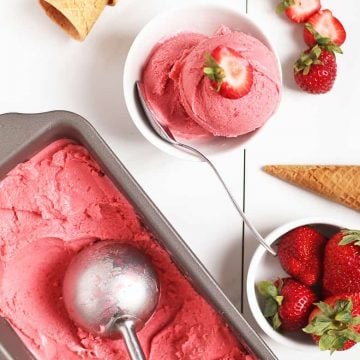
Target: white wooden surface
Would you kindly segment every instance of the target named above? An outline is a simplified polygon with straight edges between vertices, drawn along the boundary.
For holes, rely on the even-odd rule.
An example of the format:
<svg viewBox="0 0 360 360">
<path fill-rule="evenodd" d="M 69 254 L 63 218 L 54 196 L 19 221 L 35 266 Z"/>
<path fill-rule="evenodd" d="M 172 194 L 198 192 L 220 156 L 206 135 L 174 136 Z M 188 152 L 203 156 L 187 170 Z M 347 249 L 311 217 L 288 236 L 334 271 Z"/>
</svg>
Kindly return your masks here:
<svg viewBox="0 0 360 360">
<path fill-rule="evenodd" d="M 360 66 L 360 49 L 356 37 L 360 30 L 360 7 L 357 1 L 338 2 L 322 0 L 324 7 L 329 7 L 344 23 L 348 31 L 348 39 L 343 48 L 345 53 L 338 61 L 338 78 L 331 93 L 320 96 L 307 95 L 296 88 L 291 75 L 291 65 L 301 51 L 305 48 L 301 38 L 301 27 L 291 24 L 273 12 L 278 0 L 181 0 L 121 0 L 116 8 L 107 8 L 84 44 L 71 40 L 45 16 L 35 0 L 2 1 L 0 8 L 0 112 L 39 112 L 57 109 L 74 111 L 87 118 L 97 129 L 206 266 L 234 303 L 240 308 L 241 288 L 241 253 L 242 223 L 209 169 L 203 164 L 179 160 L 161 152 L 146 141 L 132 124 L 124 104 L 122 90 L 122 71 L 127 52 L 136 34 L 146 22 L 163 9 L 188 3 L 220 3 L 236 6 L 256 19 L 274 42 L 283 64 L 284 78 L 283 100 L 278 113 L 251 142 L 246 148 L 246 211 L 264 236 L 277 226 L 293 219 L 311 216 L 330 216 L 360 226 L 359 214 L 269 177 L 261 171 L 261 166 L 271 163 L 329 163 L 358 164 L 360 123 L 358 107 L 360 96 Z M 244 149 L 239 149 L 214 158 L 238 200 L 242 202 Z M 280 360 L 299 359 L 319 360 L 329 358 L 328 353 L 303 354 L 280 346 L 265 338 Z M 343 359 L 354 360 L 360 358 L 360 346 L 352 350 L 331 356 L 333 360 Z M 254 240 L 246 231 L 245 235 L 246 265 L 255 247 Z M 245 304 L 245 316 L 253 322 Z"/>
</svg>

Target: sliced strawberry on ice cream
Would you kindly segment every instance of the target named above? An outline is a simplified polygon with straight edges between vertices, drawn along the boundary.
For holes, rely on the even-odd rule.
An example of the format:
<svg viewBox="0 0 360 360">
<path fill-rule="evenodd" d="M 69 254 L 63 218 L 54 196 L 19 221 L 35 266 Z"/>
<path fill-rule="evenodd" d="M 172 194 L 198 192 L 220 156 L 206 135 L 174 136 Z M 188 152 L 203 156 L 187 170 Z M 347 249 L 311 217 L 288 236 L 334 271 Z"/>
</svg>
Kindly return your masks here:
<svg viewBox="0 0 360 360">
<path fill-rule="evenodd" d="M 320 10 L 321 6 L 320 0 L 282 0 L 276 9 L 278 13 L 285 12 L 286 16 L 292 21 L 297 23 L 301 23 L 306 21 L 309 17 L 315 13 Z"/>
<path fill-rule="evenodd" d="M 237 51 L 232 48 L 223 46 L 219 46 L 212 51 L 212 52 L 205 55 L 206 60 L 204 65 L 203 72 L 210 80 L 211 85 L 221 96 L 231 99 L 238 99 L 248 94 L 253 84 L 253 69 L 250 63 L 244 58 Z"/>
<path fill-rule="evenodd" d="M 345 42 L 346 38 L 346 32 L 344 27 L 340 21 L 334 16 L 330 10 L 323 10 L 316 13 L 309 18 L 306 25 L 304 29 L 304 41 L 310 46 L 314 46 L 317 42 L 320 46 L 324 45 L 324 41 L 327 42 L 331 41 L 331 43 L 337 46 L 341 46 Z"/>
</svg>

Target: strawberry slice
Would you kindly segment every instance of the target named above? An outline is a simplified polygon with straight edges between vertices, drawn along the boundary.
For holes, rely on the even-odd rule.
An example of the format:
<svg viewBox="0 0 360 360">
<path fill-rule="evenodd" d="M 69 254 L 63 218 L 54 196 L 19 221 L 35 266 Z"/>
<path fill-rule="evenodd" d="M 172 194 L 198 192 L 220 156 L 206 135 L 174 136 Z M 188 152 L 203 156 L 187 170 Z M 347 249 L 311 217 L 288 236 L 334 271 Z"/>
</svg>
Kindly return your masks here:
<svg viewBox="0 0 360 360">
<path fill-rule="evenodd" d="M 253 83 L 253 69 L 250 63 L 244 58 L 237 51 L 232 48 L 223 46 L 219 46 L 213 50 L 211 54 L 205 54 L 205 59 L 206 59 L 203 70 L 204 74 L 210 79 L 210 83 L 213 89 L 217 91 L 221 96 L 231 99 L 238 99 L 249 93 Z"/>
<path fill-rule="evenodd" d="M 279 13 L 285 12 L 286 16 L 293 22 L 300 23 L 304 22 L 311 16 L 317 12 L 321 9 L 321 5 L 320 0 L 282 0 L 275 10 Z"/>
<path fill-rule="evenodd" d="M 337 46 L 341 46 L 345 42 L 346 38 L 346 32 L 344 27 L 340 21 L 335 17 L 333 15 L 331 11 L 326 9 L 318 12 L 309 18 L 306 25 L 304 29 L 304 39 L 305 43 L 312 47 L 317 43 L 321 46 L 324 39 L 328 39 Z M 320 35 L 317 38 L 316 34 Z"/>
</svg>

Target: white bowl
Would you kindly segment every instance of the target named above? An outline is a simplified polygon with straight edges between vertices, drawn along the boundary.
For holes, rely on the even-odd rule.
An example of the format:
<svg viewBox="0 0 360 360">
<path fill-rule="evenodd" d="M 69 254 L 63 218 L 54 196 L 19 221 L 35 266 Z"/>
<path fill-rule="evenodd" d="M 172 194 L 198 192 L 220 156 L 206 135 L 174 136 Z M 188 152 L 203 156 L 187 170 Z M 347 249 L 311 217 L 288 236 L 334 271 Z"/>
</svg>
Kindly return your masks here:
<svg viewBox="0 0 360 360">
<path fill-rule="evenodd" d="M 275 257 L 269 253 L 261 246 L 259 246 L 252 257 L 248 271 L 247 282 L 247 295 L 249 306 L 254 317 L 261 329 L 272 339 L 278 343 L 285 346 L 302 351 L 319 351 L 317 346 L 312 340 L 310 336 L 300 331 L 292 333 L 280 333 L 274 330 L 262 313 L 261 306 L 261 297 L 256 290 L 256 284 L 263 280 L 270 280 L 290 276 L 285 273 L 280 264 L 277 257 Z M 329 218 L 307 218 L 287 223 L 279 227 L 269 234 L 265 239 L 267 244 L 274 246 L 280 237 L 290 231 L 300 226 L 307 225 L 311 225 L 318 229 L 324 236 L 330 236 L 342 228 L 350 228 L 342 224 Z"/>
<path fill-rule="evenodd" d="M 275 50 L 270 41 L 261 29 L 246 15 L 239 13 L 236 9 L 227 7 L 211 5 L 197 5 L 195 6 L 189 6 L 168 10 L 157 16 L 144 26 L 135 39 L 129 51 L 125 64 L 123 82 L 126 106 L 133 121 L 143 136 L 160 149 L 170 154 L 187 159 L 195 159 L 192 155 L 186 153 L 168 144 L 153 133 L 136 101 L 134 87 L 135 82 L 141 78 L 142 69 L 151 51 L 156 44 L 163 39 L 173 34 L 183 31 L 191 31 L 209 35 L 213 34 L 222 24 L 227 26 L 232 29 L 244 32 L 253 36 L 258 39 L 263 43 L 275 54 L 279 68 L 279 72 L 281 75 L 281 65 Z M 196 146 L 208 155 L 229 150 L 245 143 L 259 130 L 249 134 L 235 138 L 228 139 L 219 137 L 215 137 L 205 140 L 195 140 L 187 141 L 188 144 Z"/>
</svg>

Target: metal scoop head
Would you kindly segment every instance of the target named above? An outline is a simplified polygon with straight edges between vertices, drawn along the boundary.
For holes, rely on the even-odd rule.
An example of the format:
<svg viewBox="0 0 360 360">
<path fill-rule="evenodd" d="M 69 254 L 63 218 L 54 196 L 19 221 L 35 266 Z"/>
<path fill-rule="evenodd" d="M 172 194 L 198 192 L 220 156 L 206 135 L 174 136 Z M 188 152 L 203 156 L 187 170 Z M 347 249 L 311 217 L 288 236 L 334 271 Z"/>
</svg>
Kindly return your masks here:
<svg viewBox="0 0 360 360">
<path fill-rule="evenodd" d="M 77 255 L 70 264 L 65 275 L 63 287 L 64 302 L 70 317 L 77 325 L 91 333 L 101 336 L 115 339 L 123 337 L 127 345 L 129 353 L 132 359 L 145 359 L 134 331 L 141 329 L 154 312 L 158 302 L 159 294 L 159 283 L 157 275 L 149 259 L 138 250 L 131 246 L 115 241 L 100 241 L 86 248 Z"/>
</svg>

